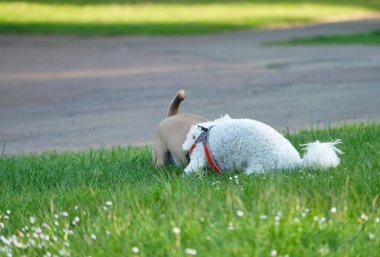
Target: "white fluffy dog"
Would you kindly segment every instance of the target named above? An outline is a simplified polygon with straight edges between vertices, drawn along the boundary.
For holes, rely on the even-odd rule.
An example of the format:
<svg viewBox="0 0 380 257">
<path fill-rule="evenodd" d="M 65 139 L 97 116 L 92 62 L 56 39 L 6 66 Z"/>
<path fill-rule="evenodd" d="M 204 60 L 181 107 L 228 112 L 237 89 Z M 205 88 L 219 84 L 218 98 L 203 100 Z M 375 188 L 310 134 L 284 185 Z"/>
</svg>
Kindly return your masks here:
<svg viewBox="0 0 380 257">
<path fill-rule="evenodd" d="M 183 151 L 188 152 L 191 150 L 189 165 L 184 169 L 187 174 L 201 169 L 207 165 L 207 160 L 204 147 L 201 142 L 194 144 L 194 141 L 206 130 L 208 134 L 207 137 L 207 145 L 214 161 L 221 171 L 238 170 L 243 170 L 248 175 L 254 173 L 259 173 L 276 170 L 292 169 L 305 167 L 320 168 L 326 168 L 335 167 L 339 164 L 340 160 L 336 153 L 343 153 L 334 146 L 342 142 L 339 139 L 334 142 L 321 143 L 316 142 L 303 145 L 306 152 L 302 159 L 298 152 L 287 139 L 271 127 L 259 121 L 247 119 L 231 119 L 227 114 L 225 116 L 213 121 L 202 123 L 192 126 L 183 145 Z"/>
</svg>

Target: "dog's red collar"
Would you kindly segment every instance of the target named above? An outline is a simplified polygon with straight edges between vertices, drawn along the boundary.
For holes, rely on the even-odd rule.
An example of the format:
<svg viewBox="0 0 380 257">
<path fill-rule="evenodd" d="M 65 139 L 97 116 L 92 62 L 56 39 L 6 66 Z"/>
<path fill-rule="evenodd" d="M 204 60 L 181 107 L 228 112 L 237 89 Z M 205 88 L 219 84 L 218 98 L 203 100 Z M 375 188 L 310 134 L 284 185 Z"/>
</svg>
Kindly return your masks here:
<svg viewBox="0 0 380 257">
<path fill-rule="evenodd" d="M 213 159 L 210 151 L 208 145 L 208 138 L 209 130 L 213 127 L 207 128 L 201 127 L 202 131 L 200 135 L 195 140 L 189 151 L 189 157 L 193 151 L 198 143 L 201 142 L 202 142 L 204 149 L 205 154 L 209 165 L 216 173 L 223 175 L 223 173 L 216 163 Z"/>
</svg>

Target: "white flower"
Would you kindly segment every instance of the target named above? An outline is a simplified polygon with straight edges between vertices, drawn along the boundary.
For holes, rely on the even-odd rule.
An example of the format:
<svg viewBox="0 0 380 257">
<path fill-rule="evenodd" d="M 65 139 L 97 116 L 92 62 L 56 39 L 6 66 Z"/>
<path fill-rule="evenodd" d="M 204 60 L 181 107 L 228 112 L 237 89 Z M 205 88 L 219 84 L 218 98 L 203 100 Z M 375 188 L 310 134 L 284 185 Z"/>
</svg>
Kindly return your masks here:
<svg viewBox="0 0 380 257">
<path fill-rule="evenodd" d="M 15 247 L 22 249 L 26 248 L 25 247 L 23 244 L 18 241 L 16 240 L 18 239 L 13 239 L 13 243 Z"/>
<path fill-rule="evenodd" d="M 186 247 L 185 252 L 187 255 L 190 255 L 194 256 L 198 253 L 197 252 L 195 249 L 187 248 Z"/>
<path fill-rule="evenodd" d="M 64 256 L 68 256 L 71 254 L 65 249 L 63 248 L 59 251 L 59 255 Z"/>
<path fill-rule="evenodd" d="M 64 217 L 67 217 L 68 215 L 69 214 L 65 211 L 60 214 Z"/>
<path fill-rule="evenodd" d="M 267 215 L 260 215 L 260 217 L 259 215 L 260 219 L 265 220 L 268 218 Z"/>
<path fill-rule="evenodd" d="M 276 250 L 272 250 L 270 254 L 272 256 L 276 256 L 277 255 L 277 251 Z"/>
<path fill-rule="evenodd" d="M 33 239 L 29 239 L 28 242 L 29 245 L 34 246 L 36 245 L 36 241 Z"/>
<path fill-rule="evenodd" d="M 329 249 L 327 248 L 322 247 L 322 248 L 319 249 L 319 253 L 322 255 L 327 255 L 329 253 Z"/>
<path fill-rule="evenodd" d="M 90 237 L 92 240 L 96 240 L 96 235 L 95 234 L 91 234 Z"/>
<path fill-rule="evenodd" d="M 74 225 L 76 225 L 80 220 L 80 218 L 76 216 L 73 220 L 72 223 Z"/>
<path fill-rule="evenodd" d="M 362 214 L 360 218 L 364 221 L 367 221 L 368 220 L 368 216 L 366 214 Z"/>
<path fill-rule="evenodd" d="M 11 212 L 8 208 L 8 210 L 6 210 L 6 214 L 9 215 L 11 214 Z"/>
<path fill-rule="evenodd" d="M 112 201 L 106 201 L 106 205 L 108 206 L 112 206 Z"/>
<path fill-rule="evenodd" d="M 369 233 L 368 235 L 369 239 L 374 240 L 376 237 L 376 235 L 372 233 Z"/>
<path fill-rule="evenodd" d="M 12 244 L 10 243 L 12 242 L 3 236 L 0 236 L 0 240 L 5 244 L 8 245 Z"/>
<path fill-rule="evenodd" d="M 238 217 L 243 217 L 244 216 L 244 212 L 240 210 L 238 210 L 237 209 L 236 214 Z"/>
<path fill-rule="evenodd" d="M 42 233 L 42 229 L 38 227 L 37 228 L 33 228 L 34 232 L 37 233 Z"/>
<path fill-rule="evenodd" d="M 30 219 L 29 219 L 31 224 L 34 224 L 36 219 L 34 218 L 36 217 L 31 216 Z"/>
<path fill-rule="evenodd" d="M 181 231 L 180 228 L 176 227 L 173 227 L 172 230 L 173 233 L 176 234 L 180 234 Z"/>
<path fill-rule="evenodd" d="M 216 181 L 212 183 L 212 186 L 218 186 L 220 183 L 220 181 Z"/>
<path fill-rule="evenodd" d="M 330 213 L 336 213 L 337 210 L 336 207 L 332 207 L 330 211 L 332 212 Z"/>
<path fill-rule="evenodd" d="M 135 246 L 133 247 L 132 247 L 131 251 L 133 252 L 131 253 L 138 254 L 139 252 L 139 248 Z"/>
<path fill-rule="evenodd" d="M 378 216 L 376 219 L 375 217 L 375 222 L 378 223 L 380 223 L 380 218 Z"/>
<path fill-rule="evenodd" d="M 3 229 L 5 227 L 4 223 L 0 222 L 0 229 Z"/>
</svg>

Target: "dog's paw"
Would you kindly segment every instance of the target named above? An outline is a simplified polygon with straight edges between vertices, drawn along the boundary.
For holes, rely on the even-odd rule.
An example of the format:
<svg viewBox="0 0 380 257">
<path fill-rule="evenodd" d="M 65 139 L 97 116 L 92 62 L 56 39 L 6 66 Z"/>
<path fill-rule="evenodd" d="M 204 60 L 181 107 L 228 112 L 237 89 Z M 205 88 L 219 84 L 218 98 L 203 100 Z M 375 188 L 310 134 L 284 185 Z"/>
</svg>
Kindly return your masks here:
<svg viewBox="0 0 380 257">
<path fill-rule="evenodd" d="M 188 167 L 190 166 L 186 167 L 184 171 L 186 175 L 188 175 L 192 173 L 193 173 L 193 171 L 192 167 Z"/>
</svg>

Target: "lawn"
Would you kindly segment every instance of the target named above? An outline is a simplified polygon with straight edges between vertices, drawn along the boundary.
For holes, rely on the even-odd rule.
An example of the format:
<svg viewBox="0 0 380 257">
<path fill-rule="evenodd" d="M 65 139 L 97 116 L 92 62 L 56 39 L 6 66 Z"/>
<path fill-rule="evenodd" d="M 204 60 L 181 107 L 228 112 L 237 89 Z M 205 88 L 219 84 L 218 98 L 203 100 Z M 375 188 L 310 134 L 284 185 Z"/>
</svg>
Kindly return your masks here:
<svg viewBox="0 0 380 257">
<path fill-rule="evenodd" d="M 96 0 L 92 1 L 79 0 L 51 1 L 38 0 L 10 1 L 0 1 L 0 34 L 53 34 L 102 35 L 143 34 L 158 35 L 207 33 L 236 30 L 274 27 L 304 24 L 337 20 L 370 17 L 380 14 L 380 2 L 376 0 L 358 1 L 354 0 L 310 1 L 303 0 L 293 1 L 279 0 L 263 1 L 259 0 L 245 1 L 203 1 L 189 0 L 177 1 L 173 0 L 161 1 L 117 1 L 113 0 L 107 1 Z"/>
<path fill-rule="evenodd" d="M 328 45 L 335 44 L 346 45 L 350 44 L 363 45 L 380 45 L 380 30 L 376 30 L 365 33 L 360 33 L 341 35 L 322 35 L 313 37 L 301 38 L 296 38 L 284 41 L 276 41 L 265 43 L 268 45 Z"/>
<path fill-rule="evenodd" d="M 210 172 L 203 176 L 183 176 L 182 169 L 171 167 L 156 169 L 151 165 L 150 147 L 137 147 L 91 150 L 80 152 L 54 153 L 20 156 L 1 156 L 0 164 L 0 256 L 11 256 L 192 256 L 314 256 L 380 256 L 380 210 L 378 205 L 380 185 L 380 124 L 357 124 L 319 130 L 304 131 L 287 136 L 299 150 L 299 144 L 319 139 L 325 141 L 340 138 L 344 142 L 340 147 L 344 152 L 340 166 L 330 170 L 298 170 L 247 176 L 237 173 L 218 176 Z"/>
</svg>

